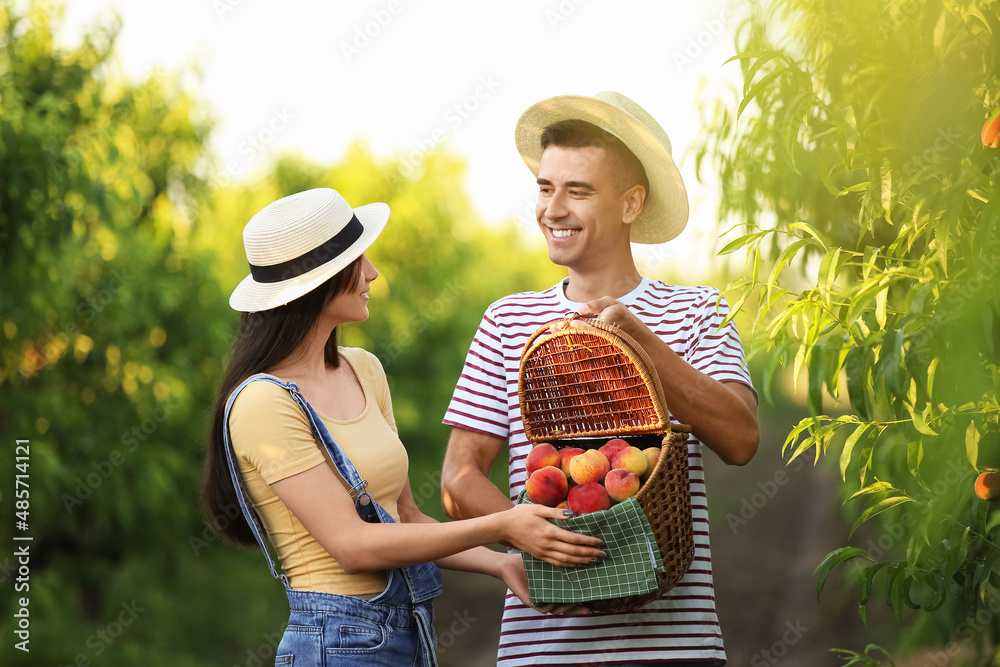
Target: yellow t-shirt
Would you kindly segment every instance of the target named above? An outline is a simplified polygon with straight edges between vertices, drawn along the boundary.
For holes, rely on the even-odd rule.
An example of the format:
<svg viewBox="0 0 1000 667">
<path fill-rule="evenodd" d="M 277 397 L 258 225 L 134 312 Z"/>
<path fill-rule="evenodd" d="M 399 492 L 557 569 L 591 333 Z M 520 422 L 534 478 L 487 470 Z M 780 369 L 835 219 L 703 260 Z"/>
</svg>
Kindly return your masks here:
<svg viewBox="0 0 1000 667">
<path fill-rule="evenodd" d="M 309 533 L 272 490 L 270 484 L 304 471 L 324 462 L 333 467 L 329 455 L 312 433 L 305 415 L 286 389 L 268 381 L 256 381 L 245 387 L 234 402 L 229 421 L 232 442 L 250 500 L 262 522 L 293 588 L 347 595 L 371 595 L 382 591 L 387 583 L 386 572 L 346 574 L 340 565 Z M 369 485 L 367 490 L 398 522 L 397 501 L 406 481 L 408 470 L 407 454 L 397 434 L 386 377 L 377 358 L 361 348 L 340 348 L 342 364 L 346 361 L 355 372 L 364 391 L 366 402 L 362 415 L 352 420 L 336 420 L 320 415 L 334 439 Z"/>
</svg>

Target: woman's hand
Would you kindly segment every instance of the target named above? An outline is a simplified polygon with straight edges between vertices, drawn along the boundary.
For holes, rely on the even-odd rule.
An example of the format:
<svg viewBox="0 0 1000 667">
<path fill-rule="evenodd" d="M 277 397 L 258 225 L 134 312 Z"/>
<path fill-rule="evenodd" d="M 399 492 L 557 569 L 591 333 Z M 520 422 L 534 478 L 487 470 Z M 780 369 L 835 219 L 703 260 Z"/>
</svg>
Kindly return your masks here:
<svg viewBox="0 0 1000 667">
<path fill-rule="evenodd" d="M 499 570 L 500 577 L 509 588 L 525 606 L 531 606 L 528 584 L 522 558 L 519 554 L 504 554 Z M 546 604 L 532 607 L 540 613 L 548 613 L 560 615 L 586 615 L 590 613 L 589 609 L 573 604 Z"/>
<path fill-rule="evenodd" d="M 502 560 L 499 570 L 499 577 L 524 605 L 531 606 L 528 584 L 522 558 L 519 554 L 502 554 Z"/>
<path fill-rule="evenodd" d="M 531 504 L 525 504 L 516 506 L 499 514 L 503 523 L 504 538 L 509 544 L 542 560 L 557 566 L 570 567 L 592 564 L 596 558 L 603 557 L 604 553 L 599 547 L 604 545 L 599 538 L 575 533 L 550 523 L 548 519 L 567 519 L 564 510 Z"/>
</svg>

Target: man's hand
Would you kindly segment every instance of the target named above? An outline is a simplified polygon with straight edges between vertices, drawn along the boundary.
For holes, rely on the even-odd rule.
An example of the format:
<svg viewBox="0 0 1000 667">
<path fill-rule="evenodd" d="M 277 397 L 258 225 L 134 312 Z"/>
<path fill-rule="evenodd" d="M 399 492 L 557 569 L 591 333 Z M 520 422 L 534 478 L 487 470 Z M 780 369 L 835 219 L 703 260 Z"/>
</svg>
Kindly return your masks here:
<svg viewBox="0 0 1000 667">
<path fill-rule="evenodd" d="M 622 303 L 611 297 L 603 297 L 583 304 L 579 309 L 580 314 L 586 316 L 595 316 L 598 321 L 617 325 L 622 331 L 641 344 L 645 346 L 651 336 L 655 338 L 655 334 Z"/>
<path fill-rule="evenodd" d="M 757 451 L 759 440 L 756 399 L 749 387 L 737 382 L 719 382 L 692 367 L 634 315 L 624 304 L 609 296 L 587 302 L 579 310 L 582 315 L 596 316 L 598 320 L 615 324 L 642 346 L 652 361 L 660 379 L 669 411 L 679 422 L 690 424 L 694 435 L 727 463 L 741 465 L 747 463 Z M 570 326 L 586 326 L 573 321 Z"/>
</svg>

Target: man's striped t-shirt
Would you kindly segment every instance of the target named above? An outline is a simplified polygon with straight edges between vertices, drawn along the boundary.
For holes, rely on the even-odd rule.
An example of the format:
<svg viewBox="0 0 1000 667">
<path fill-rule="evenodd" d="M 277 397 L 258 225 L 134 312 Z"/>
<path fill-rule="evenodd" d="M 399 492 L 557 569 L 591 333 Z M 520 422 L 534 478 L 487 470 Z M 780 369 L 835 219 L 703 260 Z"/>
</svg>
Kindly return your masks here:
<svg viewBox="0 0 1000 667">
<path fill-rule="evenodd" d="M 691 435 L 688 441 L 695 553 L 689 572 L 667 596 L 632 613 L 570 617 L 545 616 L 525 606 L 508 590 L 505 602 L 497 664 L 507 667 L 543 665 L 611 665 L 649 661 L 694 661 L 721 665 L 725 659 L 721 630 L 716 613 L 709 542 L 709 527 L 701 443 Z M 524 487 L 525 459 L 532 445 L 526 438 L 520 413 L 517 386 L 520 357 L 526 341 L 539 327 L 576 310 L 581 305 L 567 300 L 563 282 L 545 291 L 512 294 L 490 305 L 476 333 L 443 423 L 508 440 L 510 497 L 513 501 Z M 619 300 L 688 363 L 714 380 L 752 385 L 738 333 L 732 323 L 719 329 L 729 307 L 714 288 L 673 286 L 643 277 L 639 286 Z"/>
</svg>

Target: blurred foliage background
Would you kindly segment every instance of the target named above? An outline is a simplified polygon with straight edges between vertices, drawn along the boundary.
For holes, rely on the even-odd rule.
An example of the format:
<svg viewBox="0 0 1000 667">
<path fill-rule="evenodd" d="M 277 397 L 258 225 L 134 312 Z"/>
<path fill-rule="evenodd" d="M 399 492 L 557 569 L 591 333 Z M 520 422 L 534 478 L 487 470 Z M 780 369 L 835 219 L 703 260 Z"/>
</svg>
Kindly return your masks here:
<svg viewBox="0 0 1000 667">
<path fill-rule="evenodd" d="M 314 186 L 335 187 L 353 204 L 384 200 L 393 208 L 390 228 L 369 253 L 378 270 L 369 322 L 345 328 L 344 343 L 371 349 L 387 368 L 400 433 L 410 452 L 412 488 L 424 511 L 439 517 L 440 466 L 448 431 L 439 424 L 471 338 L 487 303 L 508 292 L 549 287 L 563 274 L 512 223 L 484 224 L 465 193 L 463 160 L 441 147 L 415 165 L 375 154 L 359 139 L 332 165 L 285 154 L 243 181 L 227 179 L 208 147 L 213 125 L 211 109 L 184 89 L 182 73 L 157 72 L 131 82 L 114 66 L 115 25 L 92 29 L 77 48 L 56 47 L 59 4 L 34 2 L 21 15 L 0 4 L 0 328 L 0 471 L 15 471 L 13 439 L 30 439 L 31 653 L 14 649 L 17 559 L 0 550 L 0 663 L 23 665 L 266 665 L 287 619 L 287 602 L 256 552 L 224 546 L 199 513 L 197 491 L 207 418 L 237 320 L 226 301 L 247 270 L 239 235 L 247 219 L 273 199 Z M 727 468 L 707 456 L 718 602 L 731 664 L 835 665 L 885 654 L 864 647 L 876 641 L 897 654 L 958 647 L 945 664 L 988 664 L 997 642 L 996 610 L 967 642 L 962 636 L 995 592 L 996 514 L 971 496 L 974 471 L 997 463 L 995 393 L 996 159 L 978 143 L 978 130 L 997 94 L 997 3 L 912 0 L 775 1 L 764 5 L 735 3 L 744 19 L 736 44 L 747 85 L 728 99 L 704 106 L 705 129 L 694 158 L 723 181 L 721 221 L 740 225 L 726 251 L 749 248 L 748 276 L 731 284 L 729 302 L 742 304 L 736 319 L 752 352 L 752 375 L 770 392 L 761 406 L 762 450 L 747 468 Z M 452 576 L 438 605 L 442 665 L 492 664 L 502 589 L 482 577 Z M 0 478 L 0 543 L 14 544 L 14 474 Z M 805 418 L 787 442 L 789 455 L 822 452 L 816 467 L 781 460 L 781 442 Z M 643 267 L 653 278 L 684 283 L 681 268 Z M 817 603 L 813 570 L 831 549 L 836 554 L 817 574 L 830 581 Z M 888 603 L 859 618 L 855 608 L 885 589 Z M 831 501 L 869 490 L 846 506 L 847 524 Z M 493 478 L 505 489 L 505 462 L 499 462 Z M 896 537 L 907 507 L 915 519 Z M 791 627 L 807 633 L 788 642 Z M 951 470 L 955 480 L 934 491 Z"/>
<path fill-rule="evenodd" d="M 448 431 L 439 422 L 484 307 L 497 295 L 558 280 L 540 248 L 524 249 L 514 226 L 486 227 L 464 195 L 462 162 L 443 150 L 427 155 L 417 172 L 404 179 L 400 162 L 378 159 L 359 141 L 332 167 L 285 155 L 252 181 L 223 184 L 206 146 L 212 126 L 210 111 L 181 88 L 178 76 L 160 72 L 133 84 L 116 75 L 112 62 L 116 26 L 97 29 L 72 51 L 52 46 L 58 14 L 48 2 L 20 16 L 0 7 L 0 314 L 3 342 L 0 357 L 0 420 L 5 438 L 30 439 L 30 575 L 31 653 L 17 652 L 10 619 L 16 607 L 16 559 L 0 561 L 1 664 L 71 664 L 78 658 L 108 665 L 216 665 L 268 652 L 287 619 L 287 601 L 258 554 L 224 546 L 198 512 L 197 496 L 207 417 L 235 329 L 236 315 L 227 305 L 229 291 L 247 272 L 240 238 L 244 223 L 267 202 L 318 185 L 334 187 L 355 204 L 385 200 L 393 211 L 389 230 L 369 254 L 383 275 L 372 287 L 373 315 L 366 325 L 346 328 L 343 341 L 376 352 L 391 378 L 398 427 L 411 453 L 413 489 L 425 510 L 439 516 L 439 470 Z M 4 513 L 0 541 L 11 545 L 14 528 L 14 444 L 0 451 Z"/>
</svg>

